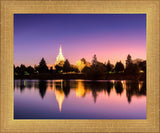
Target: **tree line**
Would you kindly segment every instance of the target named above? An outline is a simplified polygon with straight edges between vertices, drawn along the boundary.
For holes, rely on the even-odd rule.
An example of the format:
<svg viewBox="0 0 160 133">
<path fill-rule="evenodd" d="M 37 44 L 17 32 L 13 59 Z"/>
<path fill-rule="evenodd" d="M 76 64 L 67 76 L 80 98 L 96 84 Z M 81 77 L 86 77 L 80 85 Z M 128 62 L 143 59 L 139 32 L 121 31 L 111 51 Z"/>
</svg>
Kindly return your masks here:
<svg viewBox="0 0 160 133">
<path fill-rule="evenodd" d="M 49 69 L 46 62 L 44 58 L 42 58 L 41 61 L 40 60 L 38 67 L 37 65 L 33 66 L 35 67 L 29 66 L 26 67 L 24 64 L 20 64 L 22 65 L 15 67 L 14 65 L 14 74 L 17 75 L 26 75 L 41 74 L 49 74 L 69 72 L 77 72 L 77 73 L 79 72 L 78 68 L 71 66 L 68 60 L 66 58 L 66 60 L 63 65 L 58 64 L 54 67 L 56 68 L 54 70 L 53 67 L 49 67 L 51 68 Z"/>
<path fill-rule="evenodd" d="M 105 76 L 106 74 L 121 73 L 134 75 L 138 75 L 141 72 L 146 73 L 146 61 L 141 61 L 137 63 L 133 63 L 130 55 L 127 56 L 126 62 L 126 66 L 120 61 L 116 62 L 115 67 L 112 63 L 111 65 L 109 59 L 107 63 L 103 63 L 98 61 L 96 55 L 94 55 L 90 66 L 88 66 L 86 65 L 80 72 L 78 68 L 78 67 L 75 66 L 70 64 L 70 63 L 67 58 L 62 65 L 62 63 L 56 65 L 54 70 L 52 66 L 50 69 L 49 69 L 44 58 L 41 59 L 38 66 L 33 66 L 35 67 L 29 66 L 26 67 L 26 66 L 22 64 L 21 65 L 16 67 L 14 65 L 14 74 L 17 75 L 24 75 L 43 74 L 49 74 L 66 73 L 70 72 L 79 73 L 83 73 L 87 75 L 87 77 L 93 77 L 97 78 Z M 83 58 L 80 60 L 85 64 L 88 62 Z"/>
</svg>

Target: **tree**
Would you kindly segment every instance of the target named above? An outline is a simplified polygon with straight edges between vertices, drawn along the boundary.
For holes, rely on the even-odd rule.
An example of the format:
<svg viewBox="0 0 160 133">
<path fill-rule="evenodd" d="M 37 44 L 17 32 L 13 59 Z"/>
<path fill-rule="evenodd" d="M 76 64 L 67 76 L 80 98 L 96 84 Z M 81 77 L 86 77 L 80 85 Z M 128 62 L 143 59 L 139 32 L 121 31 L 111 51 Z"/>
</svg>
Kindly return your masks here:
<svg viewBox="0 0 160 133">
<path fill-rule="evenodd" d="M 20 75 L 24 75 L 24 74 L 26 70 L 26 66 L 22 64 L 21 63 L 20 70 Z"/>
<path fill-rule="evenodd" d="M 70 64 L 67 58 L 66 61 L 64 63 L 63 68 L 63 72 L 70 72 L 71 70 Z"/>
<path fill-rule="evenodd" d="M 34 68 L 32 66 L 28 66 L 26 69 L 29 74 L 33 74 L 34 72 Z"/>
<path fill-rule="evenodd" d="M 51 66 L 49 72 L 51 73 L 55 72 L 53 70 L 53 66 L 52 68 Z"/>
<path fill-rule="evenodd" d="M 60 72 L 64 71 L 63 70 L 63 67 L 59 65 L 56 65 L 55 68 L 57 73 Z"/>
<path fill-rule="evenodd" d="M 106 75 L 105 71 L 106 73 L 106 68 L 104 64 L 100 62 L 97 62 L 97 63 L 96 67 L 92 66 L 91 69 L 92 67 L 91 71 L 92 69 L 93 77 L 96 79 L 104 79 Z"/>
<path fill-rule="evenodd" d="M 97 58 L 95 54 L 93 57 L 92 63 L 92 67 L 93 65 L 94 67 L 97 66 Z"/>
<path fill-rule="evenodd" d="M 42 67 L 46 66 L 46 61 L 44 59 L 43 57 L 39 63 L 39 66 Z"/>
<path fill-rule="evenodd" d="M 139 65 L 140 70 L 144 71 L 146 74 L 146 61 L 142 61 L 144 62 L 140 62 Z"/>
<path fill-rule="evenodd" d="M 83 58 L 80 60 L 85 64 L 86 64 L 86 60 L 87 59 Z"/>
<path fill-rule="evenodd" d="M 132 64 L 132 60 L 130 54 L 128 54 L 126 62 L 126 67 L 127 69 L 128 65 Z"/>
<path fill-rule="evenodd" d="M 139 69 L 137 65 L 138 64 L 132 64 L 132 63 L 128 65 L 125 70 L 125 73 L 135 75 L 139 73 Z"/>
<path fill-rule="evenodd" d="M 35 65 L 34 68 L 34 72 L 36 75 L 39 71 L 39 66 Z"/>
<path fill-rule="evenodd" d="M 94 80 L 99 79 L 105 79 L 106 74 L 105 76 L 106 69 L 104 64 L 99 62 L 98 61 L 96 66 L 94 65 L 93 65 L 90 67 L 85 66 L 82 71 L 82 72 L 86 74 L 87 78 L 92 79 L 96 79 Z"/>
<path fill-rule="evenodd" d="M 78 73 L 79 71 L 79 69 L 75 66 L 70 66 L 70 71 Z"/>
<path fill-rule="evenodd" d="M 121 72 L 124 71 L 124 65 L 120 62 L 122 61 L 118 62 L 117 62 L 114 69 L 116 73 L 117 72 Z"/>
<path fill-rule="evenodd" d="M 97 58 L 95 54 L 93 57 L 91 68 L 89 73 L 88 76 L 93 79 L 105 79 L 105 75 L 106 69 L 104 64 L 102 63 L 97 61 Z"/>
<path fill-rule="evenodd" d="M 19 75 L 20 73 L 20 67 L 18 65 L 15 69 L 15 73 L 14 71 L 15 75 Z"/>
<path fill-rule="evenodd" d="M 46 64 L 46 62 L 43 57 L 39 63 L 39 70 L 38 68 L 40 74 L 41 73 L 47 73 L 48 72 L 48 68 Z"/>
<path fill-rule="evenodd" d="M 113 71 L 112 70 L 114 66 L 111 64 L 110 63 L 109 59 L 108 62 L 106 66 L 106 68 L 107 72 Z"/>
<path fill-rule="evenodd" d="M 86 66 L 82 69 L 83 74 L 84 73 L 89 73 L 91 70 L 91 68 Z"/>
</svg>

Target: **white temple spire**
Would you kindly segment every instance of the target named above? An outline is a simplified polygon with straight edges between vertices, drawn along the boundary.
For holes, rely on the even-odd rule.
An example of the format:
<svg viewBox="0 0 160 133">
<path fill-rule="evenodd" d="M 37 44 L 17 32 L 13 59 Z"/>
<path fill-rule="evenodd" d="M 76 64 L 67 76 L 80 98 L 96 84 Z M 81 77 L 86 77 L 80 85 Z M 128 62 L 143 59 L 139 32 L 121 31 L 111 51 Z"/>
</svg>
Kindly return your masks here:
<svg viewBox="0 0 160 133">
<path fill-rule="evenodd" d="M 56 59 L 56 64 L 58 64 L 63 61 L 65 61 L 65 59 L 63 55 L 62 50 L 61 44 L 60 43 L 59 53 Z"/>
<path fill-rule="evenodd" d="M 62 51 L 61 44 L 60 45 L 59 53 L 63 54 L 62 53 Z"/>
</svg>

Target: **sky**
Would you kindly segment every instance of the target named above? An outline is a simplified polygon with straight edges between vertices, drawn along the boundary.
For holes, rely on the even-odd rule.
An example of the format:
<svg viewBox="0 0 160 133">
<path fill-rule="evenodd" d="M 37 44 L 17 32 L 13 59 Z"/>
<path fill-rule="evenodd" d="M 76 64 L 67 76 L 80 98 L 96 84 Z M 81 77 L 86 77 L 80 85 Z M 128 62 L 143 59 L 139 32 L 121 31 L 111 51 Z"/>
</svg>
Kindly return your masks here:
<svg viewBox="0 0 160 133">
<path fill-rule="evenodd" d="M 128 54 L 134 59 L 138 58 L 146 60 L 146 14 L 14 14 L 14 62 L 15 66 L 20 66 L 18 65 L 23 64 L 27 66 L 32 65 L 38 65 L 43 56 L 47 64 L 55 64 L 57 56 L 59 52 L 60 43 L 62 46 L 62 51 L 65 59 L 68 59 L 71 64 L 76 64 L 76 61 L 81 60 L 79 59 L 84 58 L 91 63 L 94 53 L 97 57 L 97 60 L 104 63 L 110 61 L 113 65 L 118 61 L 122 61 L 124 64 Z"/>
</svg>

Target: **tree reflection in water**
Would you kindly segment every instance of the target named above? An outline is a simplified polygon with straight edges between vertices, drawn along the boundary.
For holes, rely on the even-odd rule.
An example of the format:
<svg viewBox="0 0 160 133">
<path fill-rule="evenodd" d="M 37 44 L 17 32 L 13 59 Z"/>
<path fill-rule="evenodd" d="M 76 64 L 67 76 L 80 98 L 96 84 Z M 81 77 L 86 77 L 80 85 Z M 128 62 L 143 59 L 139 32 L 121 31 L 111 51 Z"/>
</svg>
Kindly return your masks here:
<svg viewBox="0 0 160 133">
<path fill-rule="evenodd" d="M 122 83 L 119 81 L 115 83 L 115 85 L 116 93 L 121 95 L 121 94 L 123 91 Z"/>
<path fill-rule="evenodd" d="M 115 87 L 115 91 L 117 95 L 121 95 L 126 89 L 126 96 L 128 100 L 128 103 L 131 103 L 132 99 L 132 96 L 137 96 L 135 97 L 144 96 L 142 95 L 146 96 L 146 82 L 142 81 L 106 81 L 102 81 L 74 80 L 52 80 L 48 81 L 42 80 L 39 81 L 35 80 L 34 81 L 30 80 L 16 80 L 14 83 L 14 87 L 18 88 L 21 92 L 24 91 L 25 88 L 32 89 L 30 88 L 39 89 L 39 92 L 42 99 L 44 99 L 47 89 L 49 88 L 55 92 L 57 103 L 58 101 L 59 107 L 60 112 L 62 108 L 62 104 L 64 100 L 64 99 L 69 97 L 70 91 L 71 89 L 75 91 L 77 97 L 84 97 L 88 94 L 92 94 L 93 100 L 95 104 L 99 93 L 104 93 L 102 92 L 108 93 L 108 96 L 111 96 L 110 95 L 114 89 Z"/>
<path fill-rule="evenodd" d="M 106 89 L 109 96 L 111 91 L 111 90 L 113 87 L 113 82 L 107 82 L 106 85 Z"/>
<path fill-rule="evenodd" d="M 131 103 L 131 97 L 135 95 L 135 96 L 140 97 L 138 96 L 146 95 L 146 82 L 141 82 L 143 81 L 140 82 L 136 81 L 132 82 L 134 81 L 127 81 L 126 84 L 126 94 L 128 101 L 128 103 Z"/>
<path fill-rule="evenodd" d="M 40 79 L 39 84 L 39 92 L 42 98 L 43 99 L 45 95 L 47 88 L 47 82 L 44 80 L 41 81 Z"/>
<path fill-rule="evenodd" d="M 66 97 L 68 97 L 68 96 L 70 92 L 70 81 L 68 80 L 64 80 L 63 83 L 63 90 Z"/>
</svg>

